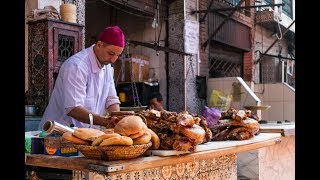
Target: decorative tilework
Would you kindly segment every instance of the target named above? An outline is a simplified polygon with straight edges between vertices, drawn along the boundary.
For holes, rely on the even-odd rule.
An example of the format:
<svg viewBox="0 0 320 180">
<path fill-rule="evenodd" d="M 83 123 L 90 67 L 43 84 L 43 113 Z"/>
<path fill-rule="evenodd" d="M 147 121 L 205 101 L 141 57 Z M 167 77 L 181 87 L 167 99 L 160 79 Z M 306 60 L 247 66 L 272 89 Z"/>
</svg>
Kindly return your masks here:
<svg viewBox="0 0 320 180">
<path fill-rule="evenodd" d="M 75 0 L 74 2 L 77 7 L 77 23 L 80 24 L 84 26 L 82 30 L 83 39 L 82 41 L 82 45 L 83 47 L 81 49 L 85 47 L 85 1 L 87 0 Z"/>
<path fill-rule="evenodd" d="M 111 180 L 141 180 L 139 179 L 148 180 L 167 180 L 165 179 L 176 180 L 190 179 L 199 180 L 237 180 L 237 173 L 236 169 L 237 167 L 236 160 L 237 158 L 235 154 L 230 154 L 232 155 L 227 155 L 209 159 L 205 160 L 193 161 L 165 166 L 155 168 L 147 169 L 109 176 L 103 175 L 104 179 Z M 102 177 L 102 175 L 95 172 L 89 172 L 91 179 L 96 180 L 100 180 Z"/>
<path fill-rule="evenodd" d="M 72 180 L 85 180 L 85 174 L 87 174 L 83 171 L 73 170 L 72 173 L 73 173 L 72 178 Z"/>
<path fill-rule="evenodd" d="M 168 110 L 180 112 L 181 111 L 186 110 L 192 113 L 202 114 L 202 112 L 205 102 L 198 98 L 196 91 L 196 86 L 195 81 L 197 69 L 197 56 L 195 55 L 192 59 L 191 66 L 188 57 L 170 53 L 168 60 L 169 65 L 168 70 L 169 75 L 168 80 L 168 92 L 169 96 L 168 103 Z M 189 0 L 185 1 L 175 1 L 169 5 L 169 17 L 168 24 L 169 30 L 168 37 L 169 43 L 169 47 L 177 50 L 184 51 L 184 40 L 183 35 L 184 23 L 185 19 L 195 20 L 196 15 L 187 15 L 191 10 L 196 8 L 197 2 L 196 0 Z M 181 10 L 184 5 L 187 9 L 187 13 L 185 13 Z M 185 74 L 188 76 L 185 79 Z"/>
</svg>

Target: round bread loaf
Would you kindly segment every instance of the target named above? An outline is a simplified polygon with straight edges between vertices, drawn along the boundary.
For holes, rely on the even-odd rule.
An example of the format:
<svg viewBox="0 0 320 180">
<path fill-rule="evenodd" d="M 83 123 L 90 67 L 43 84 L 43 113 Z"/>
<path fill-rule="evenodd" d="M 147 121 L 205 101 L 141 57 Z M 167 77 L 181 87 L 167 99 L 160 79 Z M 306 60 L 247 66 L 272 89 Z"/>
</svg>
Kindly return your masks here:
<svg viewBox="0 0 320 180">
<path fill-rule="evenodd" d="M 159 148 L 160 146 L 160 140 L 157 134 L 152 130 L 148 128 L 147 131 L 151 134 L 151 138 L 152 146 L 151 145 L 150 149 L 155 150 Z"/>
<path fill-rule="evenodd" d="M 114 133 L 114 129 L 112 128 L 108 128 L 103 130 L 102 131 L 107 134 L 111 134 Z"/>
<path fill-rule="evenodd" d="M 124 136 L 114 136 L 116 137 L 111 137 L 103 140 L 100 144 L 99 146 L 117 145 L 129 145 L 127 146 L 133 145 L 133 141 L 130 137 Z"/>
<path fill-rule="evenodd" d="M 89 141 L 93 141 L 100 136 L 106 134 L 102 131 L 97 129 L 89 128 L 77 128 L 72 134 L 72 135 L 77 137 L 83 140 Z"/>
<path fill-rule="evenodd" d="M 147 132 L 143 135 L 135 139 L 133 139 L 133 145 L 135 145 L 146 144 L 150 142 L 151 138 L 151 133 L 149 131 L 145 131 Z"/>
<path fill-rule="evenodd" d="M 91 145 L 94 146 L 99 146 L 102 142 L 104 139 L 108 139 L 109 138 L 118 136 L 120 137 L 121 135 L 117 133 L 112 133 L 108 134 L 105 134 L 100 136 L 96 139 L 93 141 Z"/>
<path fill-rule="evenodd" d="M 147 130 L 147 128 L 143 128 L 143 129 L 138 132 L 138 133 L 130 135 L 129 137 L 132 139 L 135 139 L 145 134 Z"/>
<path fill-rule="evenodd" d="M 66 133 L 63 133 L 62 137 L 67 140 L 75 144 L 86 145 L 90 145 L 90 142 L 86 141 L 72 135 L 72 133 L 68 132 L 64 132 Z"/>
<path fill-rule="evenodd" d="M 147 129 L 146 125 L 143 121 L 141 117 L 133 115 L 131 115 L 123 118 L 118 122 L 114 128 L 114 132 L 124 136 L 129 136 L 140 132 L 141 130 L 146 129 Z"/>
</svg>

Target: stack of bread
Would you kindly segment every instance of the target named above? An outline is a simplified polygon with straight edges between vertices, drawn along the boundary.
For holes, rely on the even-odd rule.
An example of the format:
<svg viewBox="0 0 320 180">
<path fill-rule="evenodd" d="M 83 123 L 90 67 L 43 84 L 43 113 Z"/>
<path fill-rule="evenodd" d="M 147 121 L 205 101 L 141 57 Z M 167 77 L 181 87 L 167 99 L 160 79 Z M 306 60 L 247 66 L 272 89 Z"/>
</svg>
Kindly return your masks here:
<svg viewBox="0 0 320 180">
<path fill-rule="evenodd" d="M 106 130 L 101 130 L 90 128 L 77 128 L 73 133 L 65 132 L 62 137 L 71 142 L 75 144 L 81 145 L 102 146 L 110 146 L 115 145 L 126 146 L 146 144 L 151 141 L 152 143 L 151 149 L 157 149 L 160 145 L 160 141 L 157 135 L 150 129 L 146 125 L 141 118 L 140 116 L 131 115 L 123 118 L 116 124 L 114 128 L 104 129 Z"/>
</svg>

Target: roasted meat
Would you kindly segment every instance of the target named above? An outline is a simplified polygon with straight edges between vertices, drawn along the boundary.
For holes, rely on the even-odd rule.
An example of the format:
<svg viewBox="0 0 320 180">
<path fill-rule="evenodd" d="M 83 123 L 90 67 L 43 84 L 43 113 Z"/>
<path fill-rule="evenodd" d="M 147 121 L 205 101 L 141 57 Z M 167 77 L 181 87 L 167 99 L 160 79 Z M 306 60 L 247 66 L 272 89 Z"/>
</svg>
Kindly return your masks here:
<svg viewBox="0 0 320 180">
<path fill-rule="evenodd" d="M 236 110 L 232 108 L 228 110 L 222 113 L 221 119 L 212 127 L 210 129 L 212 132 L 213 137 L 212 138 L 213 141 L 230 140 L 243 140 L 251 138 L 259 134 L 260 125 L 259 124 L 257 119 L 250 118 L 255 116 L 253 114 L 250 110 Z"/>
<path fill-rule="evenodd" d="M 212 134 L 206 132 L 211 130 L 209 129 L 205 130 L 204 128 L 206 119 L 199 116 L 195 116 L 185 111 L 179 113 L 167 111 L 164 110 L 160 112 L 160 117 L 156 114 L 159 114 L 159 112 L 147 110 L 141 113 L 146 119 L 148 128 L 154 131 L 158 136 L 160 140 L 160 149 L 170 150 L 187 151 L 194 151 L 197 144 L 201 144 L 202 143 L 207 142 L 207 139 L 211 139 Z M 200 121 L 205 121 L 201 123 L 204 125 L 200 125 Z"/>
</svg>

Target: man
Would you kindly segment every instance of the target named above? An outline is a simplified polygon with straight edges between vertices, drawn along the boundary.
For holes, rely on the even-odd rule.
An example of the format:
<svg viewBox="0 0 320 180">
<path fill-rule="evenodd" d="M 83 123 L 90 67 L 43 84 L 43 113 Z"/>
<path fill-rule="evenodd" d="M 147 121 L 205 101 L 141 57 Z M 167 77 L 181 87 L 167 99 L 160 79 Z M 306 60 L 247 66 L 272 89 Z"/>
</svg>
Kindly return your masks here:
<svg viewBox="0 0 320 180">
<path fill-rule="evenodd" d="M 106 114 L 111 112 L 120 110 L 119 106 L 120 102 L 116 92 L 111 64 L 115 62 L 124 49 L 125 41 L 124 35 L 121 29 L 115 25 L 104 29 L 100 34 L 96 43 L 90 47 L 82 50 L 67 59 L 62 65 L 59 71 L 51 97 L 39 125 L 39 129 L 43 130 L 43 124 L 47 121 L 52 120 L 67 126 L 82 127 L 91 127 L 91 124 L 95 125 L 106 126 L 110 123 L 105 117 Z"/>
<path fill-rule="evenodd" d="M 161 96 L 160 92 L 153 92 L 150 96 L 148 102 L 149 109 L 154 109 L 159 111 L 164 110 L 163 106 L 162 105 L 162 100 L 163 102 L 162 95 Z"/>
</svg>

